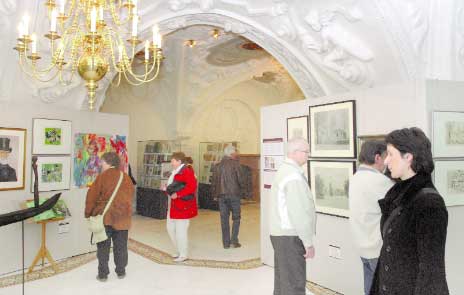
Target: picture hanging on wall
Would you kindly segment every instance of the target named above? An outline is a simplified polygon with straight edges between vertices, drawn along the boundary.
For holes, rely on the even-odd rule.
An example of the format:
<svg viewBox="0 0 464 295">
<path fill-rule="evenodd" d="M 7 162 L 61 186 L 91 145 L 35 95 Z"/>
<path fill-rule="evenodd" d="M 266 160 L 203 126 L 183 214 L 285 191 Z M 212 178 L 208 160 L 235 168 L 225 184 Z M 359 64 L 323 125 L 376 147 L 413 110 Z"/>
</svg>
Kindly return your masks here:
<svg viewBox="0 0 464 295">
<path fill-rule="evenodd" d="M 74 153 L 74 168 L 73 172 L 74 184 L 77 187 L 81 188 L 90 186 L 101 171 L 101 156 L 107 152 L 115 152 L 119 155 L 121 162 L 120 169 L 126 173 L 128 170 L 128 158 L 126 142 L 126 136 L 114 135 L 102 135 L 81 133 L 77 133 L 74 138 L 75 142 Z"/>
<path fill-rule="evenodd" d="M 40 192 L 48 191 L 65 190 L 69 189 L 70 187 L 71 160 L 69 156 L 56 156 L 48 157 L 44 156 L 42 157 L 37 157 L 38 184 L 38 188 Z M 33 192 L 34 173 L 31 177 L 31 192 Z"/>
<path fill-rule="evenodd" d="M 47 119 L 33 119 L 33 148 L 32 153 L 37 155 L 44 154 L 64 154 L 69 155 L 71 152 L 71 121 Z"/>
<path fill-rule="evenodd" d="M 445 202 L 446 206 L 460 206 L 464 205 L 464 160 L 459 161 L 435 161 L 435 170 L 434 175 L 435 187 L 443 197 Z"/>
<path fill-rule="evenodd" d="M 355 101 L 340 102 L 314 106 L 309 106 L 310 128 L 309 132 L 310 136 L 310 149 L 312 158 L 355 158 L 356 154 L 356 143 L 355 145 L 356 134 Z"/>
<path fill-rule="evenodd" d="M 309 138 L 308 131 L 308 116 L 301 116 L 299 117 L 295 117 L 287 118 L 287 141 L 293 138 L 303 138 L 307 140 L 307 142 Z"/>
<path fill-rule="evenodd" d="M 0 190 L 20 190 L 24 189 L 25 169 L 25 158 L 26 136 L 26 129 L 16 128 L 6 128 L 0 127 Z"/>
<path fill-rule="evenodd" d="M 464 157 L 464 112 L 433 112 L 433 157 Z"/>
<path fill-rule="evenodd" d="M 349 210 L 348 198 L 349 178 L 355 173 L 355 162 L 346 162 L 328 161 L 310 160 L 308 163 L 308 171 L 310 187 L 314 198 L 317 212 L 338 216 L 348 217 Z"/>
<path fill-rule="evenodd" d="M 385 141 L 385 139 L 386 135 L 365 135 L 361 136 L 358 136 L 357 147 L 357 158 L 359 158 L 359 155 L 362 145 L 363 144 L 368 141 Z"/>
</svg>

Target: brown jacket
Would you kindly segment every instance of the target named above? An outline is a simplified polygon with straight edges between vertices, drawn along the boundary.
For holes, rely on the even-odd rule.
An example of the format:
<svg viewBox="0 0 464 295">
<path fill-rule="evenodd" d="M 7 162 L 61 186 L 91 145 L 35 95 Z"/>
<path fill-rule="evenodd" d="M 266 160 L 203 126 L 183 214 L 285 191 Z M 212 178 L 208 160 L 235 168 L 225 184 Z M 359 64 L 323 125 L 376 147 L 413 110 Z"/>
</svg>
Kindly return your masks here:
<svg viewBox="0 0 464 295">
<path fill-rule="evenodd" d="M 119 189 L 113 201 L 104 218 L 104 224 L 112 227 L 117 230 L 128 230 L 131 224 L 132 206 L 132 201 L 134 190 L 133 184 L 129 176 L 125 172 Z M 118 169 L 110 168 L 98 176 L 87 192 L 85 212 L 85 217 L 95 216 L 103 213 L 104 209 L 112 194 L 118 182 L 120 173 Z"/>
<path fill-rule="evenodd" d="M 244 196 L 245 192 L 245 183 L 241 167 L 239 161 L 228 156 L 224 156 L 222 160 L 214 166 L 212 170 L 211 193 L 214 198 L 218 198 L 222 195 L 226 195 L 240 197 Z"/>
</svg>

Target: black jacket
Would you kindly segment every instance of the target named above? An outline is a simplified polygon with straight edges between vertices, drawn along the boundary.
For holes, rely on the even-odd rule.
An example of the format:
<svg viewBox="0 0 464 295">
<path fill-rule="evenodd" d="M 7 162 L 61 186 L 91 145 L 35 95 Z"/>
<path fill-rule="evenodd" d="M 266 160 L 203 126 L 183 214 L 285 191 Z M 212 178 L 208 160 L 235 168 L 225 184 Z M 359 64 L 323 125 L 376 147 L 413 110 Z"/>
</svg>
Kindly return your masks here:
<svg viewBox="0 0 464 295">
<path fill-rule="evenodd" d="M 245 189 L 245 183 L 243 174 L 242 169 L 238 160 L 233 159 L 230 157 L 224 156 L 220 162 L 213 166 L 212 170 L 211 193 L 214 198 L 218 198 L 222 195 L 236 196 L 240 198 L 246 194 Z"/>
<path fill-rule="evenodd" d="M 401 295 L 449 295 L 445 271 L 445 249 L 447 230 L 448 214 L 442 197 L 435 193 L 421 192 L 421 188 L 434 188 L 430 175 L 418 174 L 408 180 L 397 183 L 388 191 L 384 199 L 378 201 L 382 211 L 381 228 L 383 232 L 383 243 L 370 295 L 384 294 Z M 402 210 L 395 214 L 390 223 L 385 222 L 395 209 L 401 205 Z"/>
</svg>

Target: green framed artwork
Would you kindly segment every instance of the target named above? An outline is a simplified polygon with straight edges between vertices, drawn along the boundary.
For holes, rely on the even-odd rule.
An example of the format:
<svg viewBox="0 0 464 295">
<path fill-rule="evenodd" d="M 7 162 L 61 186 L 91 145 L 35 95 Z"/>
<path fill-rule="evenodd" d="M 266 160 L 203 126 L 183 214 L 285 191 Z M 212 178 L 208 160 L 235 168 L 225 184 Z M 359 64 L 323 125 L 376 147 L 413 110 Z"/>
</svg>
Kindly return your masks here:
<svg viewBox="0 0 464 295">
<path fill-rule="evenodd" d="M 33 120 L 33 149 L 32 153 L 36 155 L 46 154 L 49 155 L 67 155 L 71 153 L 71 121 L 50 119 L 43 119 L 37 118 Z"/>
<path fill-rule="evenodd" d="M 71 160 L 70 156 L 39 156 L 37 159 L 38 181 L 38 187 L 40 192 L 46 191 L 67 190 L 70 188 L 71 166 Z M 33 184 L 34 176 L 32 173 L 31 180 L 31 192 L 33 189 Z"/>
</svg>

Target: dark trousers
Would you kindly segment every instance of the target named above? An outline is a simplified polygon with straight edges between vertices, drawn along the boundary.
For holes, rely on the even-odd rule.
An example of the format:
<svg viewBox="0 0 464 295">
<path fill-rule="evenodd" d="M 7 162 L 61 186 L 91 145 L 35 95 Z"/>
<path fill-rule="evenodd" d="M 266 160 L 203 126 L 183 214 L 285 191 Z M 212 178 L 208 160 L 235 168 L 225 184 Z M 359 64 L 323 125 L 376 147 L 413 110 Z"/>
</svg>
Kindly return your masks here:
<svg viewBox="0 0 464 295">
<path fill-rule="evenodd" d="M 238 243 L 238 236 L 239 232 L 241 215 L 240 198 L 239 196 L 221 195 L 219 199 L 219 205 L 221 222 L 222 234 L 222 238 L 224 247 L 228 247 L 232 243 Z M 233 222 L 232 229 L 232 235 L 230 232 L 229 217 L 230 219 L 230 212 L 232 212 L 232 218 Z"/>
<path fill-rule="evenodd" d="M 97 256 L 99 265 L 98 268 L 98 275 L 101 277 L 107 277 L 109 273 L 109 269 L 108 265 L 110 249 L 111 245 L 111 239 L 113 242 L 113 250 L 114 260 L 116 267 L 115 272 L 116 270 L 117 275 L 125 275 L 125 268 L 128 263 L 128 251 L 127 247 L 128 235 L 128 230 L 116 230 L 110 226 L 105 226 L 106 234 L 107 232 L 108 239 L 104 241 L 97 244 Z"/>
<path fill-rule="evenodd" d="M 306 278 L 306 261 L 303 255 L 305 254 L 305 249 L 301 240 L 296 236 L 271 236 L 271 242 L 274 249 L 274 295 L 305 295 L 306 289 L 305 290 Z"/>
</svg>

